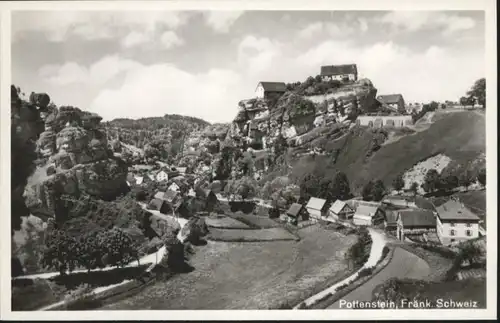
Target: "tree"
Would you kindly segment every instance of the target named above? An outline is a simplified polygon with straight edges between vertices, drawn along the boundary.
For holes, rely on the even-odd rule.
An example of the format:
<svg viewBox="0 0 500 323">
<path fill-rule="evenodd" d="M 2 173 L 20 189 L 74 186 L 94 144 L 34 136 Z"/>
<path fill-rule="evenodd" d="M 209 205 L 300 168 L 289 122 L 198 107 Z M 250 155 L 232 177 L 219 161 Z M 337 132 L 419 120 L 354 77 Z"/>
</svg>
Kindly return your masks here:
<svg viewBox="0 0 500 323">
<path fill-rule="evenodd" d="M 99 244 L 98 236 L 98 232 L 91 232 L 87 234 L 80 239 L 79 244 L 78 264 L 85 268 L 89 271 L 96 268 L 103 268 L 104 266 L 102 261 L 103 255 L 103 248 L 105 247 Z"/>
<path fill-rule="evenodd" d="M 371 180 L 365 184 L 362 190 L 362 196 L 363 200 L 367 201 L 371 201 L 373 199 L 372 196 L 372 191 L 374 184 Z"/>
<path fill-rule="evenodd" d="M 464 96 L 462 96 L 459 100 L 460 105 L 462 105 L 464 107 L 468 105 L 469 103 L 469 98 L 468 98 Z"/>
<path fill-rule="evenodd" d="M 439 173 L 434 169 L 430 169 L 426 174 L 424 180 L 424 184 L 423 182 L 422 187 L 427 193 L 431 193 L 439 189 L 440 189 L 441 179 Z"/>
<path fill-rule="evenodd" d="M 439 107 L 439 103 L 435 101 L 431 101 L 431 103 L 429 105 L 430 110 L 433 111 L 437 110 Z"/>
<path fill-rule="evenodd" d="M 382 180 L 377 180 L 373 185 L 371 192 L 372 198 L 375 201 L 381 201 L 385 194 L 386 189 Z"/>
<path fill-rule="evenodd" d="M 246 153 L 242 157 L 238 159 L 237 164 L 238 170 L 241 172 L 242 176 L 253 176 L 254 170 L 254 162 L 252 157 L 250 154 Z"/>
<path fill-rule="evenodd" d="M 459 185 L 459 180 L 457 176 L 455 175 L 450 174 L 443 178 L 442 177 L 442 182 L 441 187 L 445 190 L 451 190 L 455 188 Z"/>
<path fill-rule="evenodd" d="M 393 184 L 393 188 L 397 191 L 399 191 L 403 189 L 405 185 L 405 180 L 404 182 L 403 175 L 401 174 L 394 179 Z"/>
<path fill-rule="evenodd" d="M 418 183 L 414 182 L 413 182 L 410 187 L 410 191 L 412 191 L 415 197 L 417 195 L 418 189 Z"/>
<path fill-rule="evenodd" d="M 331 201 L 338 199 L 344 200 L 350 198 L 351 193 L 348 179 L 345 173 L 341 172 L 338 172 L 335 176 L 333 181 L 332 184 L 331 190 L 327 196 L 330 200 Z"/>
<path fill-rule="evenodd" d="M 217 162 L 215 169 L 215 175 L 214 180 L 225 180 L 229 178 L 231 174 L 232 166 L 232 161 L 233 155 L 231 150 L 230 147 L 224 147 L 221 152 L 221 154 L 220 158 Z"/>
<path fill-rule="evenodd" d="M 42 259 L 42 266 L 59 271 L 61 275 L 65 275 L 67 271 L 72 272 L 78 263 L 78 257 L 79 253 L 78 248 L 78 244 L 76 240 L 68 235 L 65 231 L 60 230 L 56 230 L 51 233 L 46 241 L 46 247 Z"/>
<path fill-rule="evenodd" d="M 294 184 L 288 184 L 284 189 L 280 191 L 280 195 L 281 197 L 284 201 L 284 208 L 288 208 L 289 207 L 294 203 L 298 202 L 298 201 L 300 197 L 300 187 Z"/>
<path fill-rule="evenodd" d="M 486 107 L 486 82 L 485 78 L 481 78 L 475 82 L 471 89 L 467 92 L 467 96 L 474 99 L 474 101 L 483 106 L 484 107 Z"/>
<path fill-rule="evenodd" d="M 471 173 L 467 170 L 464 170 L 458 177 L 458 182 L 460 186 L 465 186 L 463 187 L 467 188 L 472 184 L 473 180 Z"/>
<path fill-rule="evenodd" d="M 286 140 L 281 133 L 276 137 L 276 138 L 274 142 L 273 142 L 274 162 L 279 156 L 283 155 L 286 152 L 288 148 L 288 144 Z"/>
<path fill-rule="evenodd" d="M 28 272 L 35 272 L 39 270 L 42 257 L 43 253 L 43 237 L 44 231 L 40 231 L 29 219 L 25 223 L 26 226 L 24 231 L 26 234 L 25 242 L 18 246 L 18 250 L 16 250 L 15 254 L 23 256 L 23 261 L 24 269 Z"/>
<path fill-rule="evenodd" d="M 103 264 L 122 267 L 134 260 L 138 260 L 138 250 L 136 249 L 132 240 L 125 232 L 118 228 L 115 227 L 108 231 L 103 231 L 98 235 L 96 240 L 98 244 L 102 248 Z"/>
<path fill-rule="evenodd" d="M 477 179 L 481 185 L 485 186 L 486 182 L 486 168 L 485 170 L 484 168 L 480 170 L 477 176 Z"/>
<path fill-rule="evenodd" d="M 459 261 L 460 265 L 463 261 L 467 261 L 470 265 L 476 264 L 481 262 L 481 259 L 484 255 L 484 250 L 478 245 L 472 242 L 466 242 L 464 243 L 459 245 L 459 253 L 457 257 L 457 261 Z"/>
<path fill-rule="evenodd" d="M 313 196 L 317 196 L 318 191 L 319 193 L 320 182 L 319 178 L 314 174 L 313 173 L 309 173 L 302 179 L 299 186 L 300 186 L 300 190 L 301 198 L 305 200 L 307 200 L 311 197 Z"/>
<path fill-rule="evenodd" d="M 257 183 L 252 179 L 248 177 L 245 177 L 240 179 L 237 183 L 237 185 L 236 194 L 241 195 L 242 199 L 253 198 L 256 196 L 257 188 Z"/>
<path fill-rule="evenodd" d="M 135 193 L 135 197 L 137 201 L 145 201 L 147 199 L 147 195 L 145 191 L 141 189 L 139 190 Z"/>
</svg>

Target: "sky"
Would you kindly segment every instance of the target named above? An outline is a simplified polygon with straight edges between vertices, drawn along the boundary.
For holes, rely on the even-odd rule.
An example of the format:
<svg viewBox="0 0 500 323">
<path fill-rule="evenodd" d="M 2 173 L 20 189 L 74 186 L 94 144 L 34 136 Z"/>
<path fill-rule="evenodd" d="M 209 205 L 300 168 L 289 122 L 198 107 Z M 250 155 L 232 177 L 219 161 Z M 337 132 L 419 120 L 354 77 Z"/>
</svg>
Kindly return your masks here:
<svg viewBox="0 0 500 323">
<path fill-rule="evenodd" d="M 471 87 L 475 80 L 485 76 L 485 39 L 484 12 L 480 11 L 73 11 L 19 11 L 12 13 L 12 82 L 28 95 L 32 92 L 47 92 L 57 106 L 69 105 L 97 113 L 107 120 L 115 118 L 136 118 L 177 114 L 199 117 L 210 122 L 229 122 L 236 116 L 239 100 L 251 98 L 259 81 L 297 82 L 319 74 L 321 65 L 357 63 L 359 77 L 370 79 L 380 94 L 402 93 L 407 102 L 456 101 Z"/>
</svg>

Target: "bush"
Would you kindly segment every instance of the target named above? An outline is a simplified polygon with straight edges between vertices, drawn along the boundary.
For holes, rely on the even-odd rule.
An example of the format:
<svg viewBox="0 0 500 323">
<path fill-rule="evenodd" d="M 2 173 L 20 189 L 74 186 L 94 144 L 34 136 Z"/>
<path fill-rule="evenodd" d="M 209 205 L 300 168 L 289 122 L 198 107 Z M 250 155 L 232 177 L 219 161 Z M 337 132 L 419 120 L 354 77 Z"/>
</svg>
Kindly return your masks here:
<svg viewBox="0 0 500 323">
<path fill-rule="evenodd" d="M 358 234 L 359 234 L 357 242 L 349 248 L 346 254 L 346 258 L 352 262 L 355 267 L 362 266 L 368 259 L 372 242 L 372 240 L 367 229 L 363 227 L 358 230 Z"/>
<path fill-rule="evenodd" d="M 360 271 L 358 275 L 359 278 L 365 277 L 371 275 L 373 271 L 373 267 L 366 267 L 368 268 L 364 268 L 361 270 Z"/>
<path fill-rule="evenodd" d="M 337 287 L 336 291 L 339 291 L 344 289 L 350 285 L 346 283 L 344 284 L 343 284 Z"/>
<path fill-rule="evenodd" d="M 382 259 L 384 259 L 386 257 L 390 250 L 389 247 L 385 246 L 384 247 L 382 253 Z"/>
<path fill-rule="evenodd" d="M 297 308 L 300 309 L 306 309 L 307 307 L 305 303 L 303 302 L 301 302 L 298 306 Z"/>
<path fill-rule="evenodd" d="M 140 190 L 136 192 L 135 197 L 137 201 L 146 201 L 147 197 L 147 195 L 145 191 L 141 190 Z"/>
</svg>

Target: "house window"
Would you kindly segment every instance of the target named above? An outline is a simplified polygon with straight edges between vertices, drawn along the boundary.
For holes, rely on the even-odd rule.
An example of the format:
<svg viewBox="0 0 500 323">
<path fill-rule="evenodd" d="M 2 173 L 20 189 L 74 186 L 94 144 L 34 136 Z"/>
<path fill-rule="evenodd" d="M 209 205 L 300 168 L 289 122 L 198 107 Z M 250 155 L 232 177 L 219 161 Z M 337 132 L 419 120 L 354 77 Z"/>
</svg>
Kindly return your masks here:
<svg viewBox="0 0 500 323">
<path fill-rule="evenodd" d="M 455 223 L 453 222 L 451 222 L 450 225 L 450 227 L 455 227 Z"/>
<path fill-rule="evenodd" d="M 471 223 L 467 223 L 466 226 L 467 227 L 472 227 L 472 224 Z"/>
<path fill-rule="evenodd" d="M 468 236 L 472 236 L 472 234 L 471 230 L 466 230 L 466 235 Z"/>
<path fill-rule="evenodd" d="M 455 230 L 450 230 L 450 236 L 455 236 Z"/>
</svg>

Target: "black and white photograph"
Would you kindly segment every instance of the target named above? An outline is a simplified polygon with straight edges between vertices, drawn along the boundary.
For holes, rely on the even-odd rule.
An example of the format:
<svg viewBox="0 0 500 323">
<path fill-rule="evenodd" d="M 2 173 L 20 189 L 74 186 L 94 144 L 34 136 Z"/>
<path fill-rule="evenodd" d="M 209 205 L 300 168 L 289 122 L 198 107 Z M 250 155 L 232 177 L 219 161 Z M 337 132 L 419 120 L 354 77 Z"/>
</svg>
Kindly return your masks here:
<svg viewBox="0 0 500 323">
<path fill-rule="evenodd" d="M 194 2 L 150 8 L 133 2 L 53 3 L 1 6 L 2 38 L 2 202 L 4 234 L 11 237 L 2 241 L 2 316 L 59 319 L 65 311 L 82 311 L 103 320 L 116 311 L 128 311 L 120 317 L 134 319 L 134 310 L 169 317 L 168 311 L 185 310 L 175 315 L 182 319 L 201 310 L 218 310 L 235 319 L 245 319 L 236 310 L 284 315 L 288 318 L 361 318 L 371 310 L 382 318 L 431 318 L 458 317 L 496 315 L 496 189 L 496 44 L 496 20 L 485 8 L 495 9 L 494 1 L 456 1 L 461 5 L 414 8 L 361 6 L 336 8 L 335 1 L 317 8 L 296 0 L 296 6 L 279 1 L 253 6 L 250 1 Z"/>
</svg>

